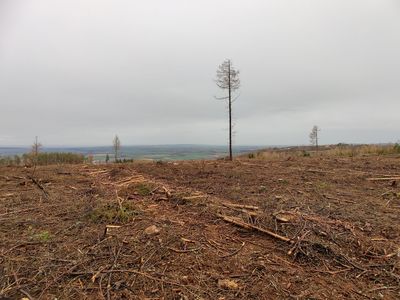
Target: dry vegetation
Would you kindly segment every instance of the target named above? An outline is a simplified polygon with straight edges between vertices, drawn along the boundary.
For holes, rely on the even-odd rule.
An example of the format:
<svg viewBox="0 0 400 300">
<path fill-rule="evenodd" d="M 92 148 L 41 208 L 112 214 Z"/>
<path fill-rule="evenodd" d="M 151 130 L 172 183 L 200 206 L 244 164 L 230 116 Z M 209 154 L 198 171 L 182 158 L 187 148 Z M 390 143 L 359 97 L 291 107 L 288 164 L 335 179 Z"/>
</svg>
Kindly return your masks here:
<svg viewBox="0 0 400 300">
<path fill-rule="evenodd" d="M 320 156 L 302 157 L 293 155 L 268 160 L 243 158 L 234 162 L 216 161 L 140 163 L 115 165 L 79 165 L 38 167 L 31 179 L 32 168 L 0 167 L 0 297 L 42 299 L 284 299 L 398 299 L 400 294 L 400 221 L 399 156 L 337 157 Z"/>
<path fill-rule="evenodd" d="M 372 156 L 383 156 L 393 155 L 395 156 L 400 155 L 400 145 L 396 143 L 397 144 L 375 145 L 354 145 L 344 144 L 320 146 L 319 151 L 315 151 L 315 147 L 311 146 L 283 148 L 261 150 L 255 153 L 250 153 L 244 156 L 251 159 L 256 158 L 260 160 L 268 160 L 287 159 L 293 157 L 306 157 L 311 156 L 334 157 L 349 157 Z"/>
</svg>

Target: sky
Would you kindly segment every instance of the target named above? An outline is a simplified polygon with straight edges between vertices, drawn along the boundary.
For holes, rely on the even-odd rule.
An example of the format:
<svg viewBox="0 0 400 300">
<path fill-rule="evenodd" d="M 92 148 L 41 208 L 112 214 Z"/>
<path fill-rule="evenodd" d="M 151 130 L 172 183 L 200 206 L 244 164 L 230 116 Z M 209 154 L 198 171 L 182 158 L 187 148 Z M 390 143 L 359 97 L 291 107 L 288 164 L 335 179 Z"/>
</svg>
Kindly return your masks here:
<svg viewBox="0 0 400 300">
<path fill-rule="evenodd" d="M 179 0 L 113 1 L 91 0 L 0 0 L 0 146 L 14 146 L 31 145 L 36 135 L 45 146 L 94 146 L 111 144 L 115 134 L 119 135 L 122 145 L 169 144 L 226 144 L 228 136 L 227 104 L 214 98 L 226 95 L 226 91 L 218 89 L 214 81 L 218 65 L 228 58 L 240 72 L 241 85 L 233 109 L 235 124 L 234 143 L 242 145 L 292 145 L 309 143 L 308 135 L 314 124 L 320 127 L 320 144 L 395 142 L 400 140 L 400 0 L 207 0 L 197 1 Z"/>
</svg>

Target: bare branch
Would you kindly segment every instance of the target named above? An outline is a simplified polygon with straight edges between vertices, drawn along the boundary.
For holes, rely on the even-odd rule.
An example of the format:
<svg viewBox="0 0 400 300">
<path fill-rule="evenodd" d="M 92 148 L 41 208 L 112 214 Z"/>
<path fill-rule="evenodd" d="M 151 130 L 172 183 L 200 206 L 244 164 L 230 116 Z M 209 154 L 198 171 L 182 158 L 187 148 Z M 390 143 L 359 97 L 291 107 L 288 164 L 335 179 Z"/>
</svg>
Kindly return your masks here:
<svg viewBox="0 0 400 300">
<path fill-rule="evenodd" d="M 228 96 L 224 97 L 219 97 L 215 96 L 213 97 L 217 100 L 226 100 L 230 98 Z"/>
</svg>

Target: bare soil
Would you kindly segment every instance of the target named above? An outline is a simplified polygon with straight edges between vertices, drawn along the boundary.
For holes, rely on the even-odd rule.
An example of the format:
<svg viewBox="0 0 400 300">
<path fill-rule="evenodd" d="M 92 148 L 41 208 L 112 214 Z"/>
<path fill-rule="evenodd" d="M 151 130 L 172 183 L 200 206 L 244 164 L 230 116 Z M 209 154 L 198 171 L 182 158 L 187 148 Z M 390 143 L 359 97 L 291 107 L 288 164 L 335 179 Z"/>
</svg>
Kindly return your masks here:
<svg viewBox="0 0 400 300">
<path fill-rule="evenodd" d="M 7 299 L 312 299 L 400 299 L 400 157 L 373 157 L 343 158 L 309 157 L 270 161 L 242 159 L 233 162 L 221 161 L 203 161 L 160 163 L 147 162 L 128 164 L 51 166 L 34 168 L 0 167 L 0 299 Z M 395 178 L 377 180 L 370 178 Z"/>
</svg>

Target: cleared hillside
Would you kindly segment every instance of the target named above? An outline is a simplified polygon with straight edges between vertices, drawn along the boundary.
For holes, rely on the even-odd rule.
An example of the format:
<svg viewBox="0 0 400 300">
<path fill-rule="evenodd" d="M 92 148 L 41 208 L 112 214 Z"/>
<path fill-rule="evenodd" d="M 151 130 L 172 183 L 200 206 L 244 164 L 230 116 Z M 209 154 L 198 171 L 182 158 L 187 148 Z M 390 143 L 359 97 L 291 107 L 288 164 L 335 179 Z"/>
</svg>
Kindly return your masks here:
<svg viewBox="0 0 400 300">
<path fill-rule="evenodd" d="M 362 158 L 296 157 L 271 160 L 243 159 L 233 162 L 213 161 L 100 165 L 51 166 L 38 168 L 32 176 L 32 168 L 0 167 L 0 296 L 5 298 L 60 299 L 86 298 L 95 299 L 283 299 L 363 299 L 370 298 L 399 299 L 400 293 L 400 177 L 398 157 L 376 157 Z"/>
</svg>

